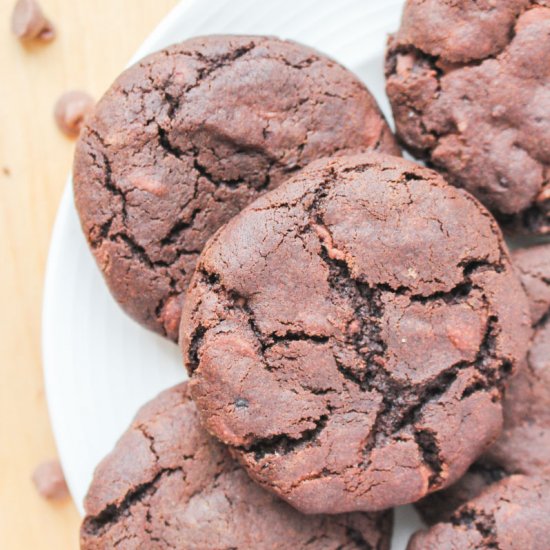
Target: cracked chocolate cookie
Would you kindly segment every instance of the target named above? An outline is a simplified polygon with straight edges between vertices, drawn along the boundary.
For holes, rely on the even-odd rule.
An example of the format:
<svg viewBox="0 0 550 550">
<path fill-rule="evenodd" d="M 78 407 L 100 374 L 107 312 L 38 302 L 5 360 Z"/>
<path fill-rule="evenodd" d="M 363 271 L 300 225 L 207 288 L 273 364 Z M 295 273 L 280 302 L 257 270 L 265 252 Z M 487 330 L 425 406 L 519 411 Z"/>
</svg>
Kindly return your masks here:
<svg viewBox="0 0 550 550">
<path fill-rule="evenodd" d="M 437 173 L 396 157 L 367 154 L 315 162 L 276 190 L 255 201 L 214 236 L 204 250 L 186 298 L 180 337 L 193 395 L 208 430 L 228 445 L 254 479 L 300 510 L 309 513 L 378 510 L 413 501 L 454 482 L 500 433 L 502 385 L 523 358 L 531 330 L 525 295 L 513 271 L 498 226 L 490 214 L 470 194 L 447 185 Z"/>
<path fill-rule="evenodd" d="M 407 550 L 475 550 L 485 549 L 528 550 L 540 550 L 549 548 L 550 532 L 550 481 L 542 478 L 515 475 L 496 483 L 476 498 L 456 510 L 447 522 L 437 524 L 428 530 L 416 532 L 409 542 Z"/>
<path fill-rule="evenodd" d="M 396 122 L 398 136 L 409 151 L 438 168 L 448 181 L 473 193 L 511 230 L 538 233 L 550 233 L 550 3 L 546 0 L 407 0 L 400 29 L 389 41 L 386 65 L 387 89 Z"/>
<path fill-rule="evenodd" d="M 550 261 L 550 245 L 540 245 L 516 251 L 513 256 L 513 261 L 529 299 L 534 333 L 525 365 L 511 382 L 507 390 L 503 405 L 504 413 L 504 431 L 497 441 L 468 471 L 456 484 L 441 492 L 432 494 L 416 505 L 425 520 L 430 524 L 447 520 L 457 507 L 481 493 L 486 487 L 511 474 L 543 475 L 550 477 Z"/>
<path fill-rule="evenodd" d="M 198 257 L 207 239 L 222 225 L 262 193 L 279 185 L 284 179 L 313 160 L 345 150 L 363 150 L 369 148 L 400 155 L 393 136 L 369 91 L 350 71 L 306 46 L 267 37 L 212 36 L 195 38 L 151 55 L 122 74 L 102 99 L 86 123 L 77 146 L 74 168 L 74 192 L 83 230 L 114 297 L 135 320 L 176 341 L 183 296 Z"/>
<path fill-rule="evenodd" d="M 81 531 L 81 549 L 129 549 L 165 550 L 170 548 L 192 550 L 304 549 L 343 550 L 364 549 L 389 550 L 392 527 L 392 513 L 358 513 L 335 516 L 304 516 L 256 485 L 230 456 L 223 446 L 217 442 L 200 426 L 197 411 L 189 395 L 187 384 L 181 384 L 161 394 L 142 409 L 114 449 L 98 466 L 85 502 L 86 516 Z"/>
</svg>

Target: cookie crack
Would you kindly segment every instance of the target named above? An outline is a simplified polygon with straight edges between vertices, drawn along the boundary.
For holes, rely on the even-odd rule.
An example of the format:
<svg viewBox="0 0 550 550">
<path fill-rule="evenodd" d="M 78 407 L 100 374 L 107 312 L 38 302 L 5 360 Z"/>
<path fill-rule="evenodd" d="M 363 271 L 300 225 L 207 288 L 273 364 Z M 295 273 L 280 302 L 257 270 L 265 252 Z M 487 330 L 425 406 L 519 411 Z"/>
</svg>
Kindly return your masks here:
<svg viewBox="0 0 550 550">
<path fill-rule="evenodd" d="M 212 65 L 199 71 L 195 85 L 188 86 L 182 93 L 186 94 L 193 88 L 202 84 L 218 70 L 234 62 L 256 47 L 256 43 L 252 42 L 221 56 L 208 58 L 199 54 L 196 56 Z M 104 186 L 112 195 L 120 197 L 122 210 L 122 219 L 126 221 L 126 198 L 124 192 L 116 186 L 113 180 L 110 161 L 106 152 L 110 148 L 96 129 L 89 128 L 89 133 L 101 144 L 104 169 Z M 186 153 L 170 142 L 168 131 L 157 122 L 158 143 L 165 152 L 177 158 L 183 157 Z M 167 117 L 172 120 L 180 105 L 180 99 L 165 90 L 165 86 L 161 86 L 150 78 L 152 90 L 161 91 L 165 102 L 168 106 Z M 93 247 L 97 248 L 104 239 L 109 238 L 109 233 L 115 214 L 109 220 L 100 226 L 95 235 L 89 235 L 90 241 Z M 183 222 L 178 222 L 176 229 L 172 228 L 166 236 L 160 243 L 161 247 L 172 243 L 172 239 L 177 235 L 177 229 L 185 229 Z M 191 226 L 197 213 L 195 210 L 192 217 L 187 223 L 187 227 Z M 99 167 L 98 159 L 91 153 L 95 164 Z M 158 263 L 162 267 L 171 267 L 166 264 Z M 149 262 L 149 267 L 154 267 L 154 262 Z M 134 239 L 127 234 L 127 241 Z"/>
<path fill-rule="evenodd" d="M 253 444 L 247 446 L 235 447 L 239 450 L 251 454 L 256 462 L 260 461 L 267 455 L 285 455 L 298 450 L 309 444 L 313 444 L 317 441 L 327 424 L 331 412 L 330 407 L 326 414 L 322 415 L 315 422 L 315 427 L 304 431 L 298 437 L 292 437 L 285 434 L 279 434 L 268 438 L 256 439 Z"/>
<path fill-rule="evenodd" d="M 297 70 L 301 70 L 309 67 L 319 60 L 319 57 L 313 54 L 310 55 L 310 56 L 304 59 L 297 63 L 293 63 L 282 55 L 278 55 L 273 58 L 277 60 L 289 67 Z"/>
<path fill-rule="evenodd" d="M 425 428 L 422 429 L 414 430 L 414 438 L 416 443 L 422 454 L 424 462 L 432 471 L 428 481 L 429 487 L 433 487 L 441 483 L 444 461 L 441 455 L 441 451 L 437 439 L 437 434 L 432 430 Z"/>
<path fill-rule="evenodd" d="M 521 473 L 519 472 L 510 472 L 504 469 L 501 465 L 483 459 L 475 462 L 471 465 L 468 471 L 472 473 L 478 474 L 483 478 L 487 485 L 491 485 L 515 473 Z"/>
<path fill-rule="evenodd" d="M 361 389 L 366 390 L 376 389 L 373 384 L 369 382 L 382 374 L 382 359 L 386 351 L 387 346 L 380 336 L 381 330 L 378 320 L 382 318 L 384 311 L 381 299 L 381 291 L 357 280 L 352 277 L 347 264 L 344 260 L 338 260 L 330 257 L 323 247 L 320 256 L 327 266 L 329 286 L 355 310 L 354 319 L 360 326 L 348 326 L 345 343 L 352 346 L 364 362 L 365 369 L 358 373 L 345 368 L 339 357 L 335 356 L 339 370 L 347 371 L 350 379 L 360 383 Z"/>
<path fill-rule="evenodd" d="M 371 286 L 353 277 L 343 252 L 334 248 L 332 236 L 320 213 L 321 204 L 328 194 L 329 179 L 317 191 L 314 199 L 308 209 L 313 227 L 321 245 L 320 257 L 327 266 L 329 286 L 355 311 L 354 322 L 359 325 L 350 335 L 349 326 L 344 343 L 350 345 L 362 359 L 364 368 L 359 372 L 349 369 L 338 356 L 338 350 L 334 354 L 338 370 L 344 378 L 359 386 L 364 391 L 375 391 L 382 396 L 382 404 L 377 414 L 364 450 L 365 456 L 386 438 L 395 437 L 410 427 L 419 417 L 427 404 L 447 392 L 456 379 L 460 370 L 475 366 L 481 377 L 464 392 L 463 399 L 478 391 L 485 391 L 495 386 L 499 386 L 501 396 L 503 380 L 510 372 L 512 365 L 507 361 L 502 361 L 496 372 L 489 365 L 488 358 L 495 359 L 497 317 L 489 314 L 485 334 L 474 361 L 462 361 L 444 370 L 422 390 L 419 398 L 419 387 L 409 387 L 392 379 L 384 367 L 387 344 L 380 336 L 379 319 L 385 314 L 382 299 L 383 292 L 407 296 L 411 302 L 427 303 L 435 301 L 442 301 L 448 304 L 459 303 L 468 298 L 473 290 L 483 290 L 472 282 L 473 274 L 487 269 L 499 272 L 503 269 L 502 262 L 492 262 L 485 258 L 467 258 L 457 264 L 462 268 L 463 279 L 448 291 L 438 291 L 428 295 L 413 294 L 409 288 L 403 286 L 396 289 L 384 283 Z M 413 434 L 426 463 L 433 470 L 429 481 L 431 488 L 441 483 L 444 466 L 435 432 L 423 427 Z"/>
<path fill-rule="evenodd" d="M 209 272 L 202 267 L 199 272 L 204 283 L 216 294 L 221 295 L 228 310 L 241 312 L 247 321 L 248 325 L 255 337 L 258 346 L 258 350 L 268 370 L 269 366 L 264 353 L 270 348 L 278 344 L 285 344 L 296 341 L 310 341 L 320 344 L 328 342 L 328 336 L 309 334 L 303 331 L 295 331 L 289 330 L 282 333 L 263 334 L 257 324 L 254 312 L 250 306 L 247 298 L 234 291 L 224 287 L 217 274 Z M 285 434 L 279 434 L 266 438 L 253 438 L 251 444 L 246 446 L 234 446 L 235 449 L 252 455 L 257 462 L 265 456 L 272 454 L 287 454 L 316 441 L 326 426 L 333 409 L 331 405 L 327 405 L 327 412 L 316 419 L 306 419 L 315 422 L 315 427 L 304 431 L 297 437 L 292 437 Z M 200 350 L 207 332 L 213 328 L 202 325 L 198 325 L 192 333 L 189 348 L 187 366 L 192 375 L 198 367 L 200 362 Z M 311 393 L 321 395 L 330 393 L 334 390 L 328 389 L 304 388 Z"/>
<path fill-rule="evenodd" d="M 88 239 L 94 250 L 101 246 L 103 242 L 108 241 L 115 243 L 123 242 L 129 249 L 135 258 L 149 269 L 168 278 L 170 286 L 174 291 L 158 302 L 154 313 L 158 318 L 162 309 L 167 301 L 177 293 L 176 289 L 178 277 L 172 273 L 170 268 L 184 255 L 198 255 L 200 250 L 180 248 L 174 251 L 172 261 L 152 260 L 145 248 L 136 241 L 129 231 L 119 231 L 111 233 L 113 222 L 118 214 L 122 217 L 122 225 L 126 226 L 127 214 L 126 206 L 127 202 L 126 194 L 114 184 L 111 163 L 105 151 L 109 148 L 99 133 L 94 130 L 90 130 L 91 135 L 98 141 L 101 147 L 101 163 L 95 153 L 90 152 L 95 165 L 103 171 L 104 177 L 104 188 L 108 190 L 113 197 L 118 197 L 120 201 L 120 214 L 113 213 L 108 220 L 88 233 Z M 200 209 L 194 209 L 188 221 L 178 221 L 161 241 L 161 247 L 174 244 L 177 236 L 180 232 L 191 226 L 196 217 L 200 213 Z"/>
<path fill-rule="evenodd" d="M 484 337 L 476 358 L 473 362 L 462 361 L 454 365 L 449 369 L 444 371 L 430 384 L 425 388 L 418 403 L 407 410 L 392 435 L 396 434 L 421 421 L 423 411 L 426 405 L 444 395 L 456 380 L 460 371 L 475 366 L 480 375 L 479 379 L 465 389 L 462 394 L 461 399 L 465 399 L 474 393 L 484 391 L 488 391 L 496 387 L 498 391 L 498 399 L 502 399 L 504 381 L 510 374 L 511 364 L 505 360 L 501 360 L 501 364 L 496 370 L 489 368 L 487 363 L 489 359 L 496 359 L 495 350 L 495 328 L 499 319 L 495 316 L 490 316 Z M 424 459 L 433 472 L 429 479 L 430 489 L 439 486 L 443 480 L 442 476 L 444 461 L 441 457 L 440 449 L 437 439 L 437 434 L 429 428 L 423 427 L 414 431 L 415 440 L 421 451 Z"/>
<path fill-rule="evenodd" d="M 474 386 L 467 387 L 462 394 L 462 398 L 466 398 L 473 393 L 491 388 L 496 374 L 487 365 L 488 359 L 495 359 L 495 348 L 496 328 L 499 318 L 491 315 L 488 320 L 484 335 L 479 349 L 473 361 L 461 361 L 441 372 L 421 390 L 417 403 L 406 408 L 396 425 L 393 434 L 418 421 L 426 404 L 435 400 L 445 394 L 457 378 L 459 372 L 471 367 L 476 367 L 481 376 L 480 380 L 476 382 Z M 401 387 L 401 400 L 407 401 L 405 388 Z"/>
<path fill-rule="evenodd" d="M 199 272 L 202 277 L 203 285 L 206 281 L 211 291 L 223 296 L 224 303 L 230 311 L 240 311 L 247 320 L 248 325 L 255 337 L 259 352 L 262 357 L 266 370 L 271 371 L 272 369 L 266 357 L 266 352 L 276 346 L 287 346 L 293 342 L 310 342 L 316 345 L 322 345 L 329 342 L 329 337 L 321 334 L 312 334 L 305 331 L 288 329 L 282 332 L 278 331 L 264 334 L 257 325 L 254 312 L 245 297 L 232 290 L 226 289 L 221 283 L 217 274 L 207 272 L 204 268 L 200 268 Z M 199 324 L 193 331 L 191 335 L 186 366 L 191 373 L 195 372 L 200 362 L 200 351 L 207 331 L 213 328 Z M 336 392 L 334 388 L 317 388 L 301 384 L 303 389 L 314 395 L 326 395 Z"/>
<path fill-rule="evenodd" d="M 185 220 L 178 220 L 170 229 L 164 238 L 160 242 L 161 246 L 165 246 L 179 243 L 178 242 L 178 238 L 182 232 L 191 228 L 192 228 L 197 217 L 202 211 L 202 209 L 195 207 L 192 211 L 189 217 Z M 201 250 L 197 249 L 188 249 L 180 248 L 177 252 L 194 253 L 200 254 Z"/>
<path fill-rule="evenodd" d="M 155 458 L 155 461 L 158 463 L 160 459 L 159 455 L 155 448 L 155 439 L 148 431 L 145 424 L 140 424 L 135 426 L 149 442 L 149 449 L 151 453 Z"/>
<path fill-rule="evenodd" d="M 269 341 L 258 326 L 253 309 L 250 307 L 248 298 L 231 289 L 226 288 L 222 283 L 218 274 L 207 270 L 201 265 L 197 271 L 201 283 L 210 289 L 208 290 L 221 297 L 229 311 L 240 311 L 246 319 L 247 323 L 255 338 L 261 355 L 263 356 L 267 348 L 273 345 L 278 337 L 276 334 L 271 335 L 272 341 Z M 192 375 L 198 367 L 200 362 L 200 350 L 203 344 L 206 333 L 214 327 L 200 324 L 191 333 L 187 364 L 186 365 Z M 213 326 L 217 326 L 224 320 L 220 320 Z M 295 337 L 300 337 L 299 331 Z M 306 333 L 301 335 L 306 339 Z M 289 338 L 293 338 L 292 333 Z M 285 339 L 284 335 L 280 338 Z"/>
<path fill-rule="evenodd" d="M 110 503 L 100 513 L 94 516 L 90 516 L 85 519 L 83 526 L 83 531 L 90 536 L 100 536 L 121 519 L 132 515 L 132 508 L 141 503 L 149 507 L 148 499 L 156 493 L 159 484 L 163 479 L 183 470 L 180 466 L 176 468 L 162 468 L 152 479 L 137 486 L 128 492 L 119 504 Z"/>
<path fill-rule="evenodd" d="M 230 65 L 251 51 L 256 48 L 256 43 L 252 41 L 247 44 L 237 48 L 231 52 L 227 52 L 221 55 L 212 57 L 205 56 L 202 52 L 195 52 L 198 59 L 209 65 L 209 66 L 203 68 L 198 71 L 197 86 L 201 85 L 206 79 L 210 77 L 216 72 L 225 67 Z M 187 92 L 195 87 L 188 88 Z"/>
<path fill-rule="evenodd" d="M 206 82 L 211 81 L 214 74 L 220 70 L 230 65 L 251 51 L 256 47 L 256 43 L 252 41 L 249 43 L 239 47 L 230 52 L 227 52 L 217 56 L 207 56 L 198 51 L 192 52 L 191 56 L 202 62 L 204 66 L 198 69 L 194 83 L 187 86 L 181 92 L 182 96 L 201 86 Z M 176 97 L 164 90 L 170 84 L 170 80 L 159 85 L 150 75 L 149 78 L 152 90 L 161 91 L 169 108 L 167 115 L 172 118 L 180 107 L 181 101 L 181 97 Z M 183 52 L 176 52 L 173 54 L 167 51 L 165 55 L 190 55 Z"/>
<path fill-rule="evenodd" d="M 105 151 L 106 146 L 102 138 L 98 132 L 94 130 L 90 130 L 90 134 L 98 141 L 101 146 L 101 150 L 97 154 L 92 147 L 88 152 L 94 164 L 103 174 L 103 181 L 105 189 L 115 198 L 118 197 L 120 201 L 122 221 L 126 221 L 126 198 L 123 192 L 114 184 L 113 180 L 111 163 Z M 91 230 L 87 232 L 88 241 L 93 249 L 97 249 L 105 239 L 108 239 L 110 229 L 114 220 L 117 215 L 116 213 L 112 213 L 108 220 L 103 223 L 99 226 L 93 226 Z M 98 155 L 101 155 L 101 163 Z"/>
<path fill-rule="evenodd" d="M 109 236 L 108 240 L 115 243 L 122 242 L 128 247 L 131 252 L 133 257 L 158 275 L 167 279 L 168 285 L 170 290 L 160 299 L 154 309 L 154 316 L 164 334 L 167 335 L 167 331 L 164 325 L 160 320 L 162 311 L 166 305 L 171 299 L 180 294 L 178 287 L 179 281 L 178 275 L 173 273 L 171 269 L 182 256 L 193 256 L 198 257 L 200 251 L 182 249 L 175 251 L 173 258 L 171 262 L 161 261 L 153 261 L 149 256 L 145 248 L 140 245 L 131 237 L 129 233 L 120 232 Z M 179 273 L 184 274 L 183 268 Z"/>
<path fill-rule="evenodd" d="M 346 526 L 346 536 L 349 541 L 359 550 L 374 550 L 372 546 L 364 537 L 362 533 L 358 530 L 350 526 Z M 342 545 L 339 549 L 340 548 L 344 548 Z"/>
<path fill-rule="evenodd" d="M 269 345 L 274 345 L 278 343 L 286 343 L 292 341 L 311 341 L 319 343 L 326 343 L 330 340 L 328 336 L 310 334 L 304 331 L 293 331 L 289 330 L 281 334 L 277 333 L 272 333 L 267 337 L 273 342 Z"/>
<path fill-rule="evenodd" d="M 537 322 L 533 324 L 533 328 L 535 333 L 539 330 L 545 327 L 548 323 L 550 319 L 550 307 L 549 307 L 542 316 Z"/>
<path fill-rule="evenodd" d="M 188 355 L 188 359 L 186 362 L 186 366 L 192 376 L 198 367 L 200 359 L 199 354 L 208 328 L 201 324 L 199 324 L 193 331 L 190 340 Z"/>
<path fill-rule="evenodd" d="M 489 548 L 501 550 L 498 540 L 496 521 L 494 515 L 481 510 L 465 506 L 452 516 L 450 521 L 453 526 L 464 528 L 468 530 L 473 529 L 477 530 L 483 540 L 484 548 Z"/>
</svg>

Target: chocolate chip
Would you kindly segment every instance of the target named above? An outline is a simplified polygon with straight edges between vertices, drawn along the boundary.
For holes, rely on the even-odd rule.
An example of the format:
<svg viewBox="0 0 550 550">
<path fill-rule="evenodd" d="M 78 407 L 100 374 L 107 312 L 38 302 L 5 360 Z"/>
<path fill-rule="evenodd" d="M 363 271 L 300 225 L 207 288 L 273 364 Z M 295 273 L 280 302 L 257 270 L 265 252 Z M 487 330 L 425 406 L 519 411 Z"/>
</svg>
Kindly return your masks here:
<svg viewBox="0 0 550 550">
<path fill-rule="evenodd" d="M 57 124 L 61 131 L 71 138 L 76 138 L 80 132 L 84 122 L 85 118 L 89 113 L 93 107 L 94 101 L 90 95 L 82 91 L 74 90 L 65 93 L 57 100 L 54 111 L 54 117 Z"/>
<path fill-rule="evenodd" d="M 68 490 L 62 469 L 58 459 L 47 461 L 38 465 L 34 471 L 32 477 L 33 482 L 39 494 L 44 498 L 51 500 L 60 500 L 68 497 Z"/>
<path fill-rule="evenodd" d="M 36 0 L 18 0 L 12 12 L 11 25 L 12 32 L 20 39 L 24 41 L 36 40 L 45 41 L 51 41 L 55 36 L 55 30 L 51 22 L 45 16 Z"/>
</svg>

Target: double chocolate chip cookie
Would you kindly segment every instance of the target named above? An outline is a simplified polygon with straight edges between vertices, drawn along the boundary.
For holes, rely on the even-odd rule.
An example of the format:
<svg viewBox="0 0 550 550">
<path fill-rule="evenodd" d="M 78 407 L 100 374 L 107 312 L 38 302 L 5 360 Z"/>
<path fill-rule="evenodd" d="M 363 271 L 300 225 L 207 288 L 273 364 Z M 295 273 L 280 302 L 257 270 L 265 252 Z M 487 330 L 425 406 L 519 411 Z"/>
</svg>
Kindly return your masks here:
<svg viewBox="0 0 550 550">
<path fill-rule="evenodd" d="M 122 550 L 184 548 L 188 550 L 251 549 L 286 549 L 359 550 L 366 549 L 389 550 L 392 525 L 392 512 L 372 514 L 359 513 L 335 516 L 304 516 L 256 485 L 230 456 L 227 451 L 201 428 L 196 409 L 190 398 L 187 385 L 183 384 L 164 392 L 142 409 L 114 449 L 98 467 L 85 502 L 86 515 L 81 532 L 81 550 L 113 548 Z"/>
<path fill-rule="evenodd" d="M 521 550 L 541 550 L 549 548 L 550 534 L 550 483 L 548 479 L 518 475 L 514 475 L 494 484 L 476 498 L 456 510 L 446 522 L 439 523 L 426 531 L 419 531 L 412 538 L 406 550 L 469 550 L 492 549 Z"/>
<path fill-rule="evenodd" d="M 131 316 L 147 327 L 176 340 L 183 296 L 204 243 L 218 228 L 265 191 L 277 187 L 285 178 L 317 158 L 348 150 L 372 149 L 400 154 L 393 137 L 371 94 L 351 72 L 310 48 L 268 37 L 236 36 L 211 36 L 191 39 L 147 57 L 119 77 L 88 118 L 77 146 L 74 168 L 75 199 L 84 232 L 114 297 Z"/>
<path fill-rule="evenodd" d="M 539 233 L 550 233 L 550 3 L 546 0 L 407 0 L 400 29 L 389 41 L 386 66 L 388 95 L 393 109 L 399 138 L 409 151 L 438 168 L 448 181 L 473 193 L 510 229 Z"/>
<path fill-rule="evenodd" d="M 449 489 L 431 495 L 416 505 L 426 521 L 431 524 L 448 519 L 457 507 L 478 495 L 489 486 L 501 479 L 513 474 L 537 475 L 550 477 L 550 325 L 549 321 L 550 303 L 550 245 L 540 245 L 514 252 L 513 260 L 529 299 L 534 332 L 527 358 L 527 363 L 510 383 L 504 402 L 504 431 L 495 444 L 472 466 L 464 477 Z"/>
<path fill-rule="evenodd" d="M 502 430 L 502 386 L 524 357 L 531 330 L 526 297 L 510 263 L 500 232 L 492 216 L 468 193 L 447 185 L 437 173 L 396 157 L 367 154 L 315 162 L 276 190 L 252 203 L 211 239 L 199 261 L 183 311 L 181 340 L 192 393 L 207 429 L 229 446 L 254 479 L 304 513 L 380 510 L 413 501 L 455 482 Z"/>
</svg>

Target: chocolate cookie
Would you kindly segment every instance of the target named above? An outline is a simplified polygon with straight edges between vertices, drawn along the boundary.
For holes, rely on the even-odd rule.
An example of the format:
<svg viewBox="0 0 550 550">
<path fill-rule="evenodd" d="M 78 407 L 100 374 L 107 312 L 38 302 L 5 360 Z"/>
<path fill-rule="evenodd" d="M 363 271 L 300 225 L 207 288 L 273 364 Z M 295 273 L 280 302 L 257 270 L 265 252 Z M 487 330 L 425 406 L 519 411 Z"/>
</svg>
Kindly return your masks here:
<svg viewBox="0 0 550 550">
<path fill-rule="evenodd" d="M 409 151 L 438 168 L 450 182 L 473 193 L 511 229 L 539 233 L 550 233 L 550 3 L 546 0 L 454 0 L 407 0 L 400 29 L 389 41 L 386 66 L 387 90 L 393 109 L 399 138 Z"/>
<path fill-rule="evenodd" d="M 524 550 L 541 550 L 549 548 L 550 534 L 550 480 L 518 475 L 512 476 L 493 485 L 479 496 L 454 512 L 447 523 L 439 523 L 426 531 L 419 531 L 411 538 L 407 550 L 440 550 L 444 549 L 469 550 L 489 549 Z"/>
<path fill-rule="evenodd" d="M 513 254 L 513 263 L 519 275 L 522 285 L 526 292 L 530 306 L 532 323 L 534 327 L 540 328 L 547 323 L 547 318 L 550 311 L 550 243 L 515 250 Z"/>
<path fill-rule="evenodd" d="M 510 474 L 522 474 L 550 476 L 550 325 L 549 321 L 550 303 L 550 245 L 540 245 L 514 252 L 513 259 L 529 299 L 534 333 L 527 359 L 527 364 L 511 382 L 504 401 L 504 430 L 499 439 L 467 473 L 456 484 L 444 491 L 432 494 L 416 505 L 422 516 L 430 524 L 447 520 L 458 506 L 480 494 L 487 486 Z"/>
<path fill-rule="evenodd" d="M 371 94 L 351 72 L 316 51 L 298 44 L 267 37 L 212 36 L 192 39 L 151 55 L 122 74 L 102 99 L 85 126 L 77 147 L 74 168 L 75 197 L 83 230 L 114 297 L 131 316 L 144 325 L 175 340 L 178 332 L 182 298 L 198 257 L 207 239 L 223 224 L 264 191 L 278 186 L 285 178 L 313 160 L 345 150 L 373 149 L 400 154 L 393 137 Z"/>
<path fill-rule="evenodd" d="M 368 549 L 389 550 L 392 525 L 392 512 L 373 514 L 356 513 L 338 516 L 304 516 L 253 483 L 222 446 L 209 436 L 199 423 L 197 411 L 189 396 L 187 385 L 183 384 L 162 393 L 140 411 L 129 429 L 122 437 L 111 454 L 106 457 L 98 467 L 85 502 L 86 515 L 81 532 L 81 550 L 116 548 L 121 550 L 183 548 L 187 550 L 258 549 Z"/>
<path fill-rule="evenodd" d="M 254 479 L 305 513 L 381 510 L 418 499 L 457 480 L 501 430 L 501 386 L 524 356 L 530 330 L 527 300 L 513 271 L 497 224 L 487 211 L 471 196 L 446 184 L 437 173 L 396 157 L 368 154 L 316 162 L 274 191 L 257 200 L 215 235 L 203 252 L 187 296 L 182 319 L 181 341 L 194 397 L 208 430 L 230 446 Z"/>
</svg>

